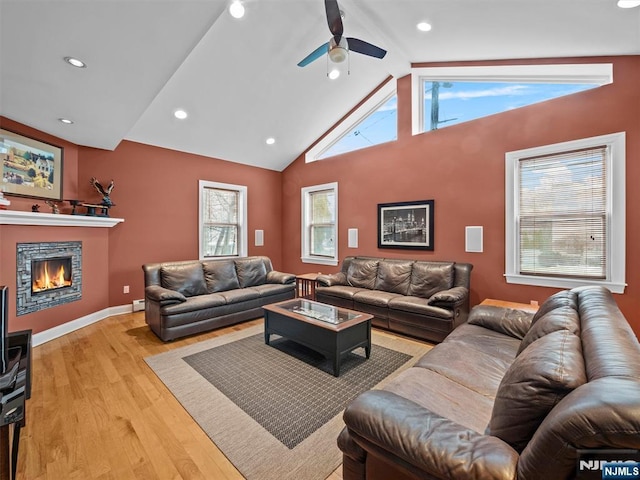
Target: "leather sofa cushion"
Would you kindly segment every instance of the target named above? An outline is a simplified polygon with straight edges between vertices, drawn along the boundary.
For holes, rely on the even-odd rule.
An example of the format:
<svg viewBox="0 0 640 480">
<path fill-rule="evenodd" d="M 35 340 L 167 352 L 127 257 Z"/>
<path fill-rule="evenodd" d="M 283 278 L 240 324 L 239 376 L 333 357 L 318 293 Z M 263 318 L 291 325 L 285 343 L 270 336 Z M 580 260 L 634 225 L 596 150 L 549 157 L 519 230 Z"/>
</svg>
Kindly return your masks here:
<svg viewBox="0 0 640 480">
<path fill-rule="evenodd" d="M 169 305 L 161 309 L 163 315 L 173 315 L 186 313 L 226 305 L 226 300 L 219 294 L 205 294 L 191 297 L 184 303 Z"/>
<path fill-rule="evenodd" d="M 530 328 L 533 315 L 532 313 L 521 310 L 488 305 L 477 305 L 472 310 L 469 316 L 468 324 L 481 326 L 494 331 L 522 340 Z"/>
<path fill-rule="evenodd" d="M 236 272 L 234 260 L 216 260 L 218 261 L 204 262 L 203 265 L 204 273 L 208 292 L 212 293 L 240 288 Z"/>
<path fill-rule="evenodd" d="M 557 308 L 564 307 L 569 307 L 578 310 L 578 293 L 570 290 L 563 290 L 547 298 L 536 312 L 532 320 L 532 325 L 549 312 Z"/>
<path fill-rule="evenodd" d="M 207 293 L 202 264 L 197 261 L 192 264 L 182 265 L 166 265 L 162 267 L 160 271 L 162 287 L 179 292 L 186 297 L 190 297 Z"/>
<path fill-rule="evenodd" d="M 261 258 L 251 258 L 253 259 L 240 260 L 236 260 L 235 263 L 238 280 L 241 288 L 249 287 L 266 283 L 267 275 L 267 271 L 264 263 Z"/>
<path fill-rule="evenodd" d="M 390 299 L 388 303 L 389 308 L 394 310 L 414 313 L 439 318 L 444 318 L 449 319 L 453 318 L 454 312 L 445 309 L 430 305 L 429 304 L 427 299 L 410 296 L 397 296 Z"/>
<path fill-rule="evenodd" d="M 407 295 L 420 297 L 428 299 L 437 292 L 450 289 L 453 285 L 454 271 L 452 263 L 436 262 L 414 262 L 412 267 L 411 282 Z"/>
<path fill-rule="evenodd" d="M 369 289 L 374 289 L 377 276 L 378 265 L 379 261 L 372 259 L 354 258 L 350 263 L 347 272 L 347 280 L 350 286 Z"/>
<path fill-rule="evenodd" d="M 220 292 L 217 294 L 223 297 L 227 304 L 232 304 L 256 299 L 260 297 L 260 293 L 256 290 L 251 288 L 243 288 L 239 289 Z"/>
<path fill-rule="evenodd" d="M 337 285 L 330 287 L 316 287 L 316 296 L 321 295 L 326 295 L 326 296 L 342 298 L 352 300 L 355 294 L 360 292 L 367 291 L 365 289 L 349 286 Z"/>
<path fill-rule="evenodd" d="M 362 290 L 354 294 L 353 299 L 355 302 L 359 302 L 364 304 L 376 306 L 381 307 L 388 307 L 389 301 L 400 296 L 399 294 L 386 292 L 375 290 Z"/>
<path fill-rule="evenodd" d="M 555 331 L 566 330 L 576 335 L 580 335 L 580 319 L 577 311 L 568 306 L 563 306 L 550 311 L 536 321 L 530 328 L 524 337 L 518 351 L 518 355 L 523 351 L 532 343 L 544 336 Z"/>
<path fill-rule="evenodd" d="M 402 261 L 384 260 L 379 262 L 376 280 L 374 288 L 378 290 L 405 295 L 407 294 L 411 279 L 413 261 Z"/>
<path fill-rule="evenodd" d="M 504 376 L 499 387 L 494 404 L 491 418 L 486 433 L 500 438 L 511 445 L 518 452 L 522 451 L 547 415 L 560 400 L 573 390 L 587 382 L 580 337 L 566 330 L 561 330 L 548 334 L 529 345 L 515 360 Z"/>
</svg>

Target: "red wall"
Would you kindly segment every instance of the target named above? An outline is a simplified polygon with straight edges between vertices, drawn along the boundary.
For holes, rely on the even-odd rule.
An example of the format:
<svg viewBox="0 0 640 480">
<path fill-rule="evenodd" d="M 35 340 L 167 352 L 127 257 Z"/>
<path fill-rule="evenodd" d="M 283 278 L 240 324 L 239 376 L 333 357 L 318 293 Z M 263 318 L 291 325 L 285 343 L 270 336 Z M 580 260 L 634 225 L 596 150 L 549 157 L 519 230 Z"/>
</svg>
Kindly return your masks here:
<svg viewBox="0 0 640 480">
<path fill-rule="evenodd" d="M 458 261 L 473 263 L 471 300 L 474 305 L 486 298 L 497 298 L 527 303 L 531 300 L 541 301 L 559 289 L 513 285 L 505 283 L 505 152 L 621 131 L 627 132 L 627 225 L 626 279 L 628 286 L 623 295 L 616 295 L 616 300 L 637 333 L 640 332 L 640 253 L 635 246 L 640 245 L 640 219 L 637 207 L 640 203 L 640 190 L 637 185 L 640 174 L 640 56 L 629 57 L 549 60 L 516 63 L 612 62 L 614 66 L 614 84 L 415 136 L 411 136 L 411 77 L 401 78 L 398 83 L 399 132 L 397 141 L 307 164 L 302 155 L 283 172 L 283 238 L 288 239 L 283 252 L 285 270 L 295 272 L 334 272 L 338 268 L 305 264 L 300 261 L 300 188 L 307 186 L 337 181 L 339 194 L 339 256 L 360 255 Z M 435 199 L 435 248 L 433 252 L 377 249 L 377 203 L 419 200 Z M 484 253 L 466 253 L 464 243 L 465 225 L 484 225 Z M 347 248 L 348 228 L 359 228 L 359 249 Z"/>
<path fill-rule="evenodd" d="M 281 208 L 281 173 L 249 166 L 127 141 L 123 141 L 113 152 L 89 148 L 80 148 L 78 173 L 79 183 L 79 195 L 85 200 L 100 200 L 98 195 L 88 181 L 93 175 L 104 185 L 114 178 L 115 186 L 110 197 L 116 206 L 111 209 L 111 217 L 125 218 L 125 222 L 111 229 L 109 240 L 109 305 L 122 305 L 144 297 L 143 273 L 141 267 L 144 263 L 198 259 L 198 179 L 248 186 L 248 255 L 265 255 L 270 257 L 275 269 L 282 267 Z M 264 230 L 264 247 L 254 247 L 254 232 L 257 228 Z M 130 285 L 130 294 L 123 294 L 124 285 Z"/>
</svg>

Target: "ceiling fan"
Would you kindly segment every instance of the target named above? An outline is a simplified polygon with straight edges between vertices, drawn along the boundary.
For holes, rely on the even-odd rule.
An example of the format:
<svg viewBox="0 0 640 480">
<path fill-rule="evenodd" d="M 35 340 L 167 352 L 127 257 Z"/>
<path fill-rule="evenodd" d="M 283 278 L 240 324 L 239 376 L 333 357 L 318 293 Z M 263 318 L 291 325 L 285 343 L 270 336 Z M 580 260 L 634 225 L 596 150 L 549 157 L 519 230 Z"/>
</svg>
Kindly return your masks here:
<svg viewBox="0 0 640 480">
<path fill-rule="evenodd" d="M 325 54 L 328 54 L 330 60 L 335 63 L 341 63 L 347 59 L 349 51 L 351 51 L 381 59 L 386 55 L 386 51 L 365 41 L 354 38 L 343 36 L 343 31 L 342 14 L 338 5 L 337 0 L 325 0 L 325 7 L 328 25 L 330 31 L 333 36 L 330 41 L 322 45 L 312 52 L 297 64 L 299 67 L 303 67 L 311 63 Z"/>
</svg>

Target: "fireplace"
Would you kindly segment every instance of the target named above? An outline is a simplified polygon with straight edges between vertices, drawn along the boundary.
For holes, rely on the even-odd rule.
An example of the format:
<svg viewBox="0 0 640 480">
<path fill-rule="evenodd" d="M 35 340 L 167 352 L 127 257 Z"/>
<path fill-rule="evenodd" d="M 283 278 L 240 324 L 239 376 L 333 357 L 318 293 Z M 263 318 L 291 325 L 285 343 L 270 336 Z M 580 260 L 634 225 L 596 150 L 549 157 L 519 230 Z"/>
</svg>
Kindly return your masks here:
<svg viewBox="0 0 640 480">
<path fill-rule="evenodd" d="M 56 242 L 22 243 L 17 244 L 17 293 L 16 312 L 17 316 L 23 315 L 82 299 L 82 242 L 73 241 L 71 242 Z"/>
<path fill-rule="evenodd" d="M 31 262 L 31 290 L 32 294 L 40 294 L 51 290 L 65 288 L 72 286 L 72 256 L 42 259 L 33 259 Z"/>
</svg>

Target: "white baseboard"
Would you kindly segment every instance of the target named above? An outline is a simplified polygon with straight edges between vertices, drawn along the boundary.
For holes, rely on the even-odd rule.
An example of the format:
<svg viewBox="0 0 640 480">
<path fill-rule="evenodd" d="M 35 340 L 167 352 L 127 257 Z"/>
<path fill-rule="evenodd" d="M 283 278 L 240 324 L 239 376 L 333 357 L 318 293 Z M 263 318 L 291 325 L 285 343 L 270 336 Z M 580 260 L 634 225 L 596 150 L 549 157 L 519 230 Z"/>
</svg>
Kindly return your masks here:
<svg viewBox="0 0 640 480">
<path fill-rule="evenodd" d="M 110 307 L 102 310 L 65 323 L 42 332 L 37 333 L 32 336 L 32 346 L 37 346 L 62 336 L 111 316 L 123 314 L 132 312 L 132 304 Z"/>
</svg>

